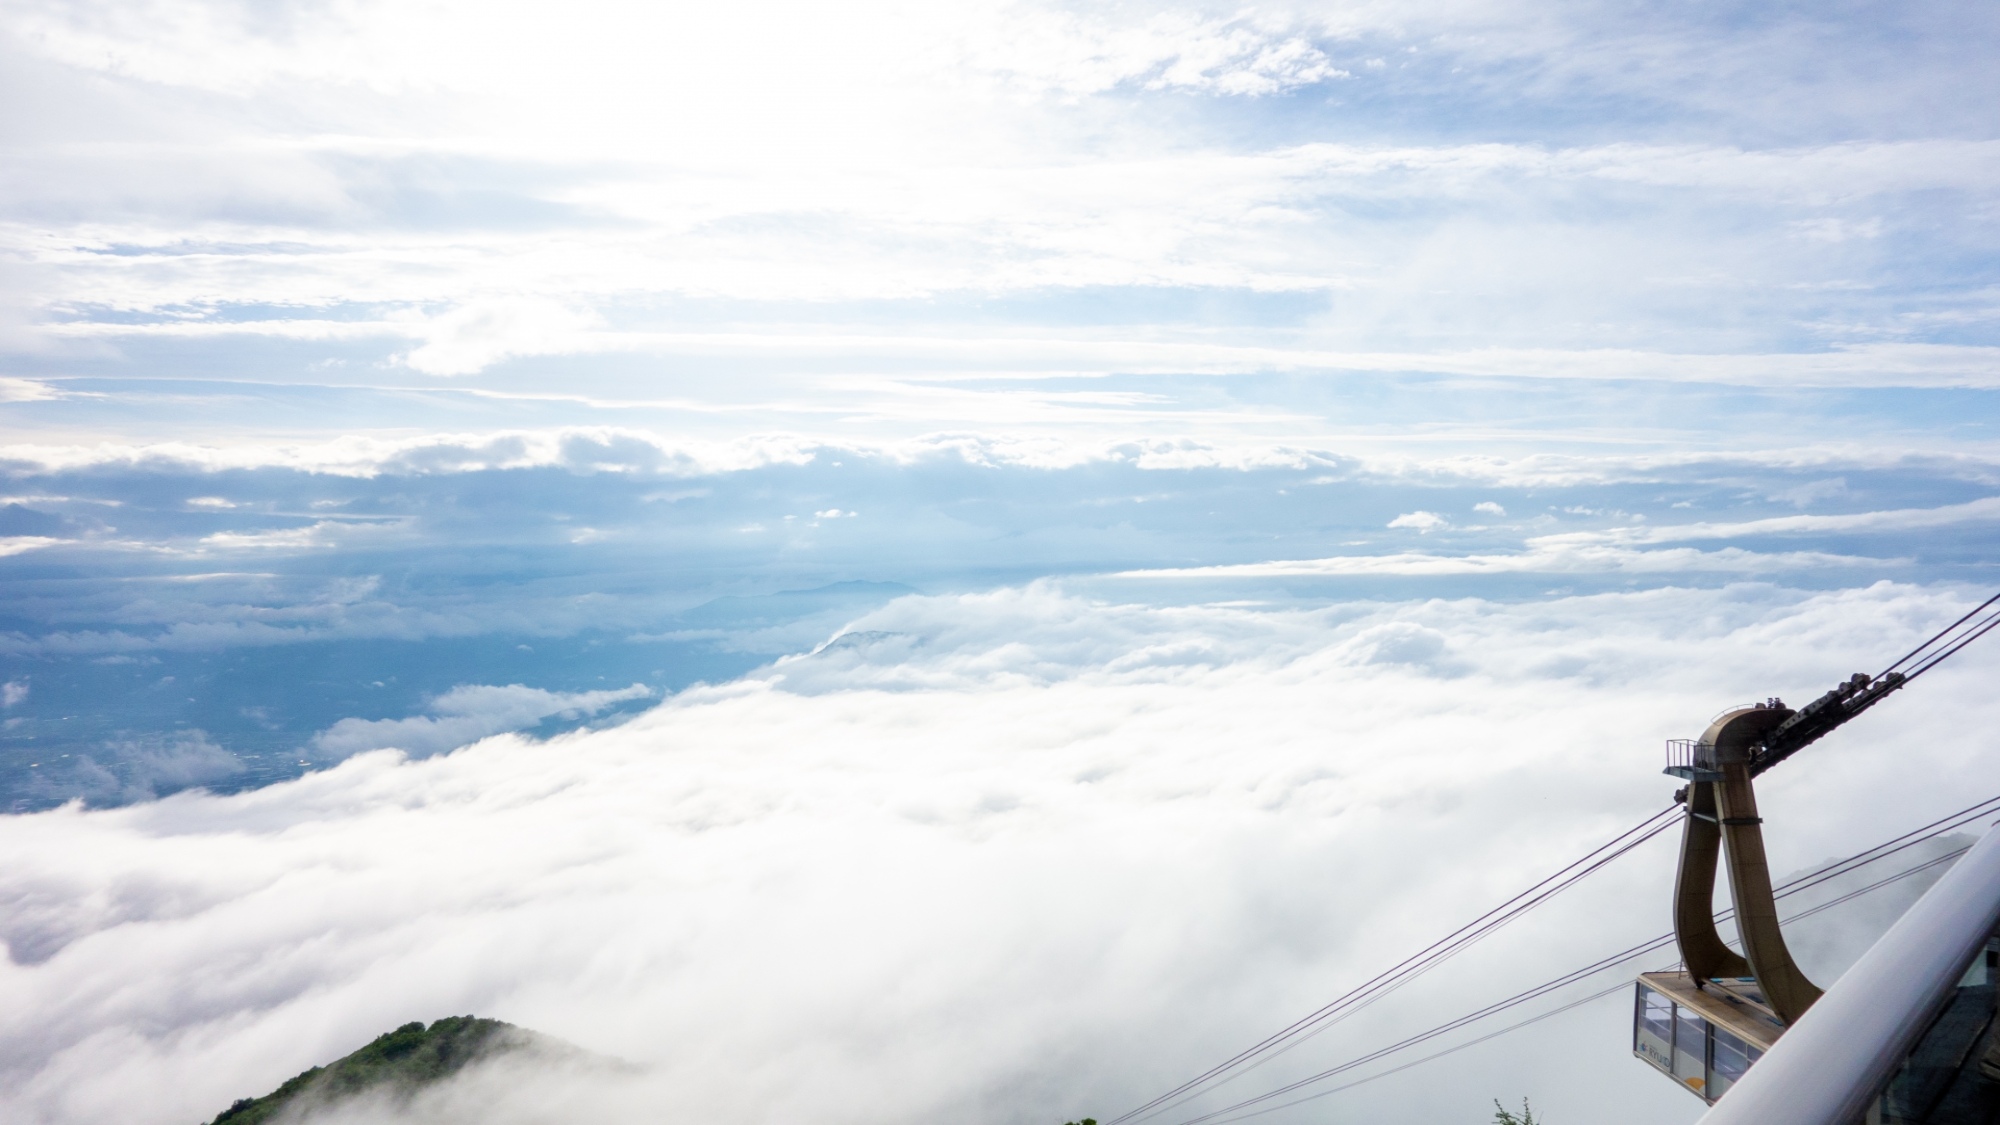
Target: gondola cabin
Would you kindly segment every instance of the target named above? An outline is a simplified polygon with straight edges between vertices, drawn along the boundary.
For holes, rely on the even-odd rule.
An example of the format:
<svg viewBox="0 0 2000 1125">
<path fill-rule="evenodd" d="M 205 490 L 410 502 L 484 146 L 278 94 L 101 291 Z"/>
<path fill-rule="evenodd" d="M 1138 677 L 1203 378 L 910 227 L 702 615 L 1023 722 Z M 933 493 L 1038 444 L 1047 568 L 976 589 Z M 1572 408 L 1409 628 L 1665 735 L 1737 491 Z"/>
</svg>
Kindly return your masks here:
<svg viewBox="0 0 2000 1125">
<path fill-rule="evenodd" d="M 1708 981 L 1698 990 L 1687 973 L 1666 972 L 1642 974 L 1636 986 L 1632 1050 L 1637 1056 L 1712 1104 L 1772 1045 L 1785 1028 L 1759 994 L 1754 978 Z"/>
</svg>

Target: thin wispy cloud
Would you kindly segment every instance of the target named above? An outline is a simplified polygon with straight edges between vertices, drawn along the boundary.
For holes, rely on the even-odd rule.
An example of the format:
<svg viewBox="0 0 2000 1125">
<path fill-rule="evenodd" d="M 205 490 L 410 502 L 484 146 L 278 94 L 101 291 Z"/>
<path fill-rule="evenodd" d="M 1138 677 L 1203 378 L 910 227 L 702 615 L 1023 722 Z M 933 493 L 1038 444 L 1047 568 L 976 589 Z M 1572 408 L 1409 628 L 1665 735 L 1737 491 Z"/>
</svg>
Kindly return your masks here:
<svg viewBox="0 0 2000 1125">
<path fill-rule="evenodd" d="M 1087 13 L 1020 3 L 952 8 L 751 6 L 694 17 L 609 5 L 568 6 L 553 23 L 536 7 L 307 7 L 256 20 L 228 4 L 157 4 L 145 22 L 120 21 L 93 7 L 22 5 L 9 50 L 54 74 L 182 99 L 201 124 L 169 130 L 116 96 L 79 103 L 76 140 L 25 134 L 15 148 L 38 169 L 10 189 L 22 340 L 61 350 L 91 341 L 275 336 L 337 348 L 342 362 L 457 378 L 521 357 L 778 348 L 893 362 L 915 351 L 952 366 L 1000 352 L 1044 370 L 1401 370 L 1854 385 L 1987 385 L 1993 357 L 1962 339 L 1963 325 L 1992 323 L 1992 301 L 1907 282 L 1904 263 L 1936 252 L 1939 220 L 1985 245 L 2000 166 L 1993 140 L 1940 119 L 1934 134 L 1818 123 L 1761 143 L 1687 106 L 1684 129 L 1647 124 L 1528 142 L 1440 133 L 1422 144 L 1312 139 L 1401 98 L 1490 98 L 1505 74 L 1520 115 L 1589 91 L 1632 106 L 1700 91 L 1675 80 L 1708 28 L 1667 18 L 1634 30 L 1589 5 L 1536 16 L 1502 5 L 1233 13 L 1166 7 Z M 1033 314 L 955 349 L 926 302 L 1106 288 L 1130 292 L 1150 330 L 1130 339 L 1063 338 Z M 1226 344 L 1178 328 L 1168 294 L 1186 289 L 1310 295 L 1315 312 L 1276 340 L 1244 323 Z M 788 321 L 736 336 L 688 331 L 687 301 L 723 302 L 722 318 Z M 1798 15 L 1799 27 L 1837 36 L 1857 63 L 1880 65 L 1874 40 Z M 887 302 L 828 334 L 812 304 Z M 1779 25 L 1731 40 L 1785 43 Z M 1711 71 L 1742 61 L 1710 52 Z"/>
</svg>

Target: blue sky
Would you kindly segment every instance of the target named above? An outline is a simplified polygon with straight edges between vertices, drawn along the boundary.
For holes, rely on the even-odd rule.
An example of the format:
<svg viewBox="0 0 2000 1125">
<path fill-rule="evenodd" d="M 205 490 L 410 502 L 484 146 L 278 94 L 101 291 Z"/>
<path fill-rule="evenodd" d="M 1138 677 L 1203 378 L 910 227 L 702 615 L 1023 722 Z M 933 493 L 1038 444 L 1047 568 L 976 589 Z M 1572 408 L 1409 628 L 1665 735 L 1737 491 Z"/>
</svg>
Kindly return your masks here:
<svg viewBox="0 0 2000 1125">
<path fill-rule="evenodd" d="M 1570 799 L 1489 874 L 1496 888 L 1657 797 L 1648 754 L 1737 697 L 1802 696 L 1894 654 L 1992 585 L 2000 525 L 2000 205 L 1998 22 L 1987 5 L 1266 4 L 805 4 L 18 2 L 0 28 L 0 803 L 11 831 L 105 860 L 0 876 L 22 918 L 2 988 L 45 989 L 132 931 L 172 919 L 91 908 L 122 885 L 256 913 L 257 892 L 136 856 L 137 838 L 234 839 L 245 819 L 350 843 L 392 805 L 542 776 L 522 747 L 561 746 L 616 775 L 669 743 L 720 769 L 714 816 L 781 842 L 759 877 L 839 885 L 824 863 L 876 855 L 868 796 L 787 815 L 793 773 L 836 792 L 870 777 L 952 840 L 910 885 L 1019 887 L 1047 858 L 1004 844 L 1008 816 L 1085 851 L 1117 835 L 1214 831 L 1208 900 L 1127 902 L 1184 921 L 1146 970 L 1214 1027 L 1134 1055 L 1087 1046 L 1178 1015 L 1121 992 L 1094 1011 L 1013 1008 L 937 952 L 964 935 L 916 926 L 912 958 L 940 957 L 933 1005 L 1011 1028 L 992 1068 L 913 1087 L 896 1112 L 1050 1121 L 1116 1109 L 1290 1020 L 1287 990 L 1356 969 L 1391 897 L 1267 933 L 1228 888 L 1248 869 L 1351 865 L 1370 837 L 1336 809 L 1436 798 L 1501 825 L 1489 771 L 1547 780 Z M 309 1064 L 214 1029 L 242 998 L 93 1011 L 70 1039 L 0 1038 L 23 1121 L 135 1120 L 177 1068 L 218 1075 L 174 1111 L 195 1118 Z M 569 1007 L 501 986 L 503 957 L 417 1013 L 328 962 L 258 1000 L 304 1049 L 474 1005 L 652 1061 L 675 1036 L 586 987 Z M 1182 743 L 1249 701 L 1269 710 L 1266 780 L 1320 770 L 1312 705 L 1281 702 L 1284 685 L 1342 699 L 1380 689 L 1341 737 L 1361 796 L 1285 803 Z M 1647 1076 L 1559 1083 L 1554 1072 L 1498 1055 L 1478 1076 L 1369 1104 L 1480 1116 L 1516 1073 L 1574 1115 L 1692 1116 Z M 1947 731 L 1910 746 L 1936 778 L 1883 796 L 1882 824 L 2000 779 Z M 960 802 L 952 771 L 865 751 L 919 729 L 954 744 L 958 714 L 987 716 L 993 741 L 951 760 L 995 790 Z M 1363 762 L 1431 722 L 1490 747 L 1497 766 L 1442 757 L 1413 773 Z M 1067 891 L 994 897 L 1029 912 L 1127 880 L 1172 882 L 1169 860 L 1093 863 Z M 1617 731 L 1549 745 L 1525 702 L 1569 693 Z M 1414 920 L 1448 922 L 1456 892 L 1409 838 Z M 1099 807 L 1057 785 L 1098 769 L 1165 772 Z M 716 1075 L 750 1074 L 791 1049 L 745 1029 Z M 732 1120 L 779 1109 L 688 1082 L 687 1105 Z M 1010 791 L 1003 747 L 1018 743 L 1108 761 L 1028 763 Z M 1021 931 L 1055 980 L 1097 954 Z M 1843 846 L 1831 815 L 1791 844 L 1801 865 Z M 1216 967 L 1257 951 L 1292 967 L 1231 986 Z M 672 1006 L 702 988 L 661 969 L 638 992 Z M 691 800 L 665 765 L 632 784 L 676 808 Z M 799 1106 L 863 1096 L 825 1076 L 800 1079 Z M 64 1080 L 71 1065 L 119 1069 L 101 1099 Z M 1213 785 L 1213 806 L 1183 823 L 1166 794 Z M 694 902 L 748 893 L 696 862 Z M 1741 652 L 1702 674 L 1697 637 Z M 402 922 L 449 946 L 462 932 L 416 915 Z M 220 845 L 185 862 L 257 868 Z M 447 812 L 409 838 L 466 827 Z M 617 867 L 629 896 L 661 887 Z"/>
</svg>

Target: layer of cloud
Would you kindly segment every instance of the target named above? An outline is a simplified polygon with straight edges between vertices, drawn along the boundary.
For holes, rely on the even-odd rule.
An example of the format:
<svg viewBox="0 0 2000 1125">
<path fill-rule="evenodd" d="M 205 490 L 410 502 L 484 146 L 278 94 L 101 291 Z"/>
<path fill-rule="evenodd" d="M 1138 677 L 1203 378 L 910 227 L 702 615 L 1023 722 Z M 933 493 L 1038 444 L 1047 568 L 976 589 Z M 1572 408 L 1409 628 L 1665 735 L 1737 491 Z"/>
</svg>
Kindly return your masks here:
<svg viewBox="0 0 2000 1125">
<path fill-rule="evenodd" d="M 617 704 L 652 697 L 652 689 L 638 683 L 623 689 L 565 693 L 514 685 L 462 685 L 431 699 L 426 707 L 430 714 L 401 719 L 345 719 L 313 737 L 311 745 L 316 754 L 336 760 L 370 750 L 391 748 L 415 759 L 465 745 L 494 734 L 531 727 L 550 717 L 576 718 L 597 714 Z"/>
<path fill-rule="evenodd" d="M 1181 440 L 1063 441 L 946 433 L 906 442 L 829 444 L 781 434 L 733 442 L 695 442 L 637 429 L 558 429 L 228 446 L 134 444 L 11 450 L 16 495 L 0 512 L 0 530 L 61 531 L 12 564 L 0 659 L 73 661 L 121 654 L 221 652 L 362 638 L 427 639 L 523 633 L 506 644 L 582 634 L 773 655 L 807 649 L 842 623 L 840 599 L 783 620 L 739 620 L 695 606 L 819 588 L 968 590 L 1042 573 L 1085 584 L 1118 574 L 1118 597 L 1187 599 L 1191 581 L 1221 580 L 1264 597 L 1325 597 L 1416 579 L 1438 594 L 1491 593 L 1489 584 L 1553 576 L 1586 589 L 1758 576 L 1812 583 L 1888 575 L 1915 582 L 1973 573 L 1976 546 L 1994 531 L 2000 464 L 1990 457 L 1818 451 L 1403 456 L 1306 445 Z M 443 671 L 421 689 L 434 695 L 458 683 L 658 684 L 657 663 L 591 668 L 604 682 L 529 667 Z M 224 717 L 185 715 L 188 724 L 215 731 Z M 301 741 L 344 714 L 342 710 L 296 733 Z"/>
<path fill-rule="evenodd" d="M 811 353 L 826 359 L 1127 370 L 1508 370 L 1575 377 L 1991 387 L 1992 284 L 1976 247 L 1990 245 L 2000 159 L 1991 137 L 1946 123 L 1939 108 L 1974 98 L 1993 21 L 1969 10 L 1942 25 L 1909 14 L 1643 17 L 1589 3 L 1531 16 L 1506 3 L 1223 12 L 1203 5 L 1146 5 L 1092 12 L 1039 3 L 850 6 L 836 15 L 784 2 L 716 13 L 642 11 L 618 4 L 481 6 L 303 5 L 254 19 L 234 4 L 160 0 L 137 22 L 95 5 L 21 4 L 3 47 L 43 100 L 70 106 L 64 129 L 10 137 L 17 176 L 0 185 L 10 344 L 30 352 L 115 360 L 124 350 L 203 339 L 241 373 L 270 368 L 263 340 L 298 343 L 303 361 L 461 377 L 535 356 Z M 1256 312 L 1185 324 L 1186 294 L 1306 298 L 1275 326 Z M 1158 306 L 1121 339 L 1068 338 L 1079 305 L 1107 290 L 1122 308 Z M 1718 126 L 1730 107 L 1694 95 L 1731 82 L 1759 87 L 1757 128 Z M 1883 25 L 1903 26 L 1907 55 L 1882 56 Z M 1919 103 L 1927 112 L 1875 120 L 1864 106 Z M 1850 64 L 1825 97 L 1825 51 Z M 1806 120 L 1838 103 L 1850 119 Z"/>
<path fill-rule="evenodd" d="M 1430 374 L 1529 380 L 1637 381 L 1779 388 L 1997 388 L 2000 349 L 1988 344 L 1838 340 L 1807 350 L 1684 351 L 1641 347 L 1495 347 L 1438 351 L 1286 344 L 1268 341 L 1216 342 L 1214 331 L 1178 331 L 1170 325 L 1129 337 L 1113 331 L 986 334 L 976 330 L 939 335 L 923 326 L 869 326 L 857 331 L 712 332 L 606 328 L 593 318 L 541 300 L 517 322 L 490 319 L 520 302 L 474 299 L 436 317 L 337 323 L 292 319 L 148 323 L 71 321 L 48 327 L 53 336 L 80 341 L 135 339 L 201 340 L 219 348 L 257 339 L 374 341 L 386 348 L 420 340 L 416 348 L 383 355 L 431 375 L 467 375 L 512 356 L 633 355 L 708 361 L 788 361 L 842 372 L 857 366 L 928 366 L 958 375 L 1038 373 L 1051 376 L 1306 373 Z M 660 406 L 619 386 L 592 396 L 608 405 Z"/>
<path fill-rule="evenodd" d="M 278 466 L 323 474 L 371 477 L 376 475 L 475 472 L 499 469 L 560 468 L 578 472 L 644 472 L 670 476 L 690 476 L 810 461 L 824 443 L 790 434 L 763 435 L 730 441 L 673 440 L 638 430 L 615 427 L 588 427 L 410 436 L 351 435 L 284 443 L 253 441 L 222 445 L 187 443 L 129 444 L 107 442 L 89 446 L 0 446 L 0 461 L 44 471 L 117 465 L 218 471 Z M 1018 449 L 1028 458 L 1048 444 L 964 439 L 908 443 L 909 455 L 972 447 L 991 449 L 999 459 Z"/>
<path fill-rule="evenodd" d="M 1686 548 L 1642 550 L 1612 545 L 1596 534 L 1532 539 L 1525 550 L 1502 553 L 1445 554 L 1416 552 L 1347 555 L 1322 558 L 1125 571 L 1115 577 L 1142 579 L 1399 576 L 1411 577 L 1490 577 L 1513 574 L 1582 575 L 1600 574 L 1674 576 L 1709 574 L 1755 575 L 1796 574 L 1827 568 L 1878 571 L 1907 565 L 1908 560 L 1812 552 L 1758 552 L 1735 547 L 1709 551 Z"/>
<path fill-rule="evenodd" d="M 1655 526 L 1642 524 L 1524 538 L 1522 550 L 1496 554 L 1403 552 L 1123 572 L 1122 577 L 1148 578 L 1257 577 L 1362 575 L 1495 575 L 1509 573 L 1622 573 L 1645 574 L 1720 572 L 1757 573 L 1798 572 L 1822 568 L 1878 568 L 1908 566 L 1908 558 L 1863 557 L 1811 551 L 1759 551 L 1738 547 L 1707 551 L 1691 548 L 1643 549 L 1636 544 L 1844 532 L 1877 533 L 1979 525 L 2000 519 L 2000 499 L 1988 498 L 1934 509 L 1904 509 L 1821 516 L 1786 516 L 1732 523 Z M 1449 521 L 1433 512 L 1421 511 L 1399 515 L 1387 525 L 1426 534 L 1449 526 Z"/>
<path fill-rule="evenodd" d="M 596 425 L 409 434 L 351 434 L 285 442 L 257 436 L 217 442 L 108 440 L 86 444 L 0 444 L 0 464 L 14 480 L 73 472 L 198 473 L 271 468 L 338 477 L 414 476 L 550 468 L 580 475 L 600 473 L 684 478 L 860 458 L 904 467 L 956 463 L 986 468 L 1071 469 L 1096 465 L 1124 465 L 1159 471 L 1294 469 L 1331 470 L 1325 481 L 1374 478 L 1419 484 L 1488 485 L 1527 488 L 1663 482 L 1736 473 L 1757 476 L 1861 470 L 1909 472 L 1986 484 L 2000 483 L 2000 454 L 1980 445 L 1946 451 L 1918 450 L 1903 443 L 1765 444 L 1716 451 L 1620 442 L 1598 451 L 1576 452 L 1527 444 L 1496 449 L 1490 432 L 1482 450 L 1461 453 L 1435 440 L 1412 449 L 1349 437 L 1331 440 L 1285 440 L 1217 428 L 1198 434 L 1155 436 L 1002 432 L 976 429 L 937 431 L 901 439 L 861 440 L 772 431 L 719 440 L 632 426 Z M 561 402 L 561 395 L 522 395 L 531 404 Z"/>
<path fill-rule="evenodd" d="M 199 730 L 184 730 L 168 733 L 128 734 L 100 743 L 87 752 L 59 755 L 52 746 L 35 755 L 48 761 L 33 763 L 38 775 L 10 796 L 42 799 L 44 805 L 78 798 L 98 806 L 130 804 L 191 788 L 230 782 L 245 774 L 246 764 L 240 757 Z"/>
<path fill-rule="evenodd" d="M 0 883 L 10 960 L 0 967 L 0 1106 L 24 1124 L 193 1121 L 408 1019 L 471 1010 L 512 1020 L 652 1068 L 630 1104 L 600 1089 L 601 1119 L 1042 1120 L 1117 1112 L 1253 1040 L 1667 801 L 1654 747 L 1740 696 L 1807 695 L 1962 611 L 1957 594 L 1884 586 L 1808 597 L 1756 586 L 1505 605 L 1478 602 L 1352 605 L 1312 612 L 1098 605 L 1042 591 L 898 602 L 857 623 L 879 639 L 788 662 L 744 684 L 688 692 L 626 726 L 538 742 L 508 736 L 421 761 L 382 751 L 294 782 L 228 798 L 189 794 L 121 811 L 64 811 L 0 819 Z M 1980 740 L 1993 657 L 1974 651 L 1903 699 L 1894 723 L 1865 720 L 1765 782 L 1767 830 L 1780 870 L 1843 853 L 2000 787 Z M 1672 1123 L 1694 1112 L 1685 1097 L 1629 1059 L 1622 1001 L 1344 1101 L 1355 1113 L 1464 1117 L 1521 1092 L 1566 1117 Z M 1299 1053 L 1309 1067 L 1664 929 L 1672 856 L 1664 844 L 1626 861 L 1626 869 Z"/>
<path fill-rule="evenodd" d="M 462 375 L 477 372 L 501 360 L 518 355 L 546 355 L 586 349 L 579 339 L 595 320 L 553 302 L 529 298 L 513 298 L 463 305 L 424 324 L 426 339 L 421 346 L 398 358 L 413 369 L 432 375 Z"/>
<path fill-rule="evenodd" d="M 1854 531 L 1911 531 L 1960 525 L 1974 525 L 2000 520 L 2000 496 L 1936 508 L 1887 510 L 1836 515 L 1798 515 L 1739 522 L 1622 529 L 1611 534 L 1630 542 L 1668 542 L 1695 539 L 1716 539 Z"/>
</svg>

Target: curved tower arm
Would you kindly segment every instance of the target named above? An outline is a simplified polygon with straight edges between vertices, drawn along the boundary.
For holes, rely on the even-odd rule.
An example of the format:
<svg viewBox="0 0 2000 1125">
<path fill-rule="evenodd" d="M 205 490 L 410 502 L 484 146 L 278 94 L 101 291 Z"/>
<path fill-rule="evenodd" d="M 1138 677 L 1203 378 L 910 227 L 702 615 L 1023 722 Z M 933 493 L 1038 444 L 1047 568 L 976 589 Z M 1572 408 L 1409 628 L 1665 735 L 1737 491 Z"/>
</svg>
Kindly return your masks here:
<svg viewBox="0 0 2000 1125">
<path fill-rule="evenodd" d="M 1715 721 L 1701 739 L 1687 797 L 1688 816 L 1675 901 L 1676 934 L 1684 960 L 1694 981 L 1748 974 L 1754 976 L 1773 1012 L 1788 1025 L 1803 1015 L 1821 993 L 1795 964 L 1780 930 L 1751 777 L 1751 750 L 1794 714 L 1778 704 L 1731 711 Z M 1729 880 L 1744 951 L 1741 957 L 1726 947 L 1716 933 L 1711 911 L 1719 841 L 1729 863 Z"/>
<path fill-rule="evenodd" d="M 1674 911 L 1674 929 L 1684 963 L 1697 988 L 1708 979 L 1751 976 L 1748 961 L 1725 944 L 1716 928 L 1714 916 L 1714 892 L 1718 859 L 1722 842 L 1713 783 L 1693 781 L 1687 792 L 1682 852 L 1676 881 Z"/>
</svg>

